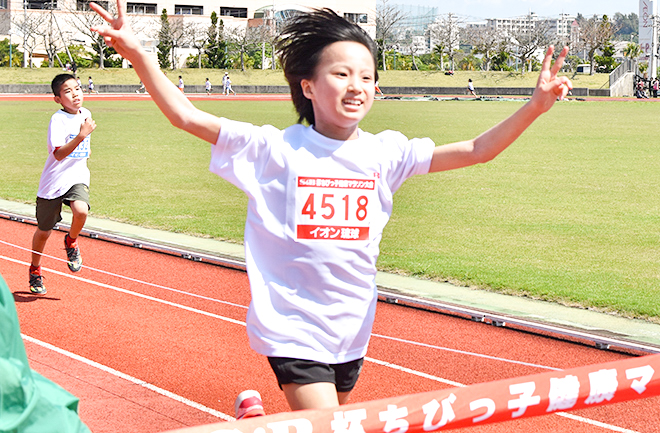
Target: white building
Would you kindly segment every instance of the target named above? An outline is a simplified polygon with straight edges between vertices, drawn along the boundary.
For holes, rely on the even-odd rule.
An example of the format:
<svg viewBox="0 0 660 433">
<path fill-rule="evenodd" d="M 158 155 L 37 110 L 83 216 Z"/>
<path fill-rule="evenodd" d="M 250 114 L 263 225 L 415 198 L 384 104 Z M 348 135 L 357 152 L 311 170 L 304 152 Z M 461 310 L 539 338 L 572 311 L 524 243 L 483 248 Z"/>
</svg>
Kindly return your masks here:
<svg viewBox="0 0 660 433">
<path fill-rule="evenodd" d="M 516 17 L 487 19 L 487 26 L 490 28 L 507 35 L 529 32 L 534 29 L 539 19 L 537 14 L 533 12 L 527 15 Z"/>
<path fill-rule="evenodd" d="M 531 12 L 530 14 L 522 16 L 506 18 L 487 19 L 486 26 L 499 31 L 506 35 L 525 33 L 532 31 L 540 24 L 548 28 L 548 36 L 554 39 L 565 41 L 571 40 L 574 29 L 574 25 L 576 18 L 574 15 L 561 13 L 557 18 L 546 18 L 540 17 L 535 13 Z"/>
<path fill-rule="evenodd" d="M 211 13 L 216 12 L 227 28 L 245 28 L 259 25 L 269 18 L 283 18 L 295 11 L 326 7 L 331 9 L 347 19 L 357 23 L 367 31 L 371 36 L 375 37 L 376 0 L 297 0 L 290 0 L 286 3 L 274 0 L 162 0 L 154 1 L 147 0 L 139 2 L 127 2 L 127 10 L 132 27 L 141 38 L 145 48 L 155 56 L 157 31 L 160 27 L 160 15 L 165 9 L 171 21 L 189 24 L 198 23 L 202 26 L 209 27 Z M 72 15 L 93 17 L 94 12 L 89 12 L 89 0 L 0 0 L 0 39 L 7 39 L 11 33 L 11 39 L 14 44 L 18 43 L 20 51 L 30 38 L 35 40 L 40 39 L 30 32 L 29 36 L 22 33 L 20 23 L 27 21 L 39 22 L 41 26 L 51 25 L 60 41 L 65 41 L 67 45 L 84 43 L 91 47 L 91 39 L 78 30 L 72 23 Z M 43 57 L 46 49 L 42 40 L 34 52 Z M 113 1 L 101 0 L 95 2 L 105 7 L 114 5 Z M 179 57 L 179 64 L 183 63 L 188 54 L 184 48 Z M 187 51 L 196 52 L 193 48 Z"/>
</svg>

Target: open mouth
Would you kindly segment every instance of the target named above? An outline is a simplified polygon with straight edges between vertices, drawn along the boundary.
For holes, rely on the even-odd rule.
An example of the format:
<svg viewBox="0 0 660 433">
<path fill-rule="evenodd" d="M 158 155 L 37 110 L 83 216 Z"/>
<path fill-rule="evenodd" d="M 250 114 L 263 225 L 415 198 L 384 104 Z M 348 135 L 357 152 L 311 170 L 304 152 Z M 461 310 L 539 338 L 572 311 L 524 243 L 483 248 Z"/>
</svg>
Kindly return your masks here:
<svg viewBox="0 0 660 433">
<path fill-rule="evenodd" d="M 347 99 L 343 100 L 343 102 L 344 105 L 354 106 L 358 107 L 362 105 L 363 103 L 362 101 L 354 99 Z"/>
</svg>

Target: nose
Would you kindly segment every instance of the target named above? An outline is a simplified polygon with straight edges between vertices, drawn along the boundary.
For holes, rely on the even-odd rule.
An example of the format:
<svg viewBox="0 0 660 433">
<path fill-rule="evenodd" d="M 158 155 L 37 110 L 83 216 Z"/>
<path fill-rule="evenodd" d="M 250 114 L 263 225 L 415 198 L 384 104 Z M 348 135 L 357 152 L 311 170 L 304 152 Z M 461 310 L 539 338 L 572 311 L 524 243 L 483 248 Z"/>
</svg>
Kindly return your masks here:
<svg viewBox="0 0 660 433">
<path fill-rule="evenodd" d="M 351 75 L 348 82 L 347 90 L 351 91 L 352 92 L 359 93 L 363 90 L 362 89 L 359 76 L 355 75 Z"/>
</svg>

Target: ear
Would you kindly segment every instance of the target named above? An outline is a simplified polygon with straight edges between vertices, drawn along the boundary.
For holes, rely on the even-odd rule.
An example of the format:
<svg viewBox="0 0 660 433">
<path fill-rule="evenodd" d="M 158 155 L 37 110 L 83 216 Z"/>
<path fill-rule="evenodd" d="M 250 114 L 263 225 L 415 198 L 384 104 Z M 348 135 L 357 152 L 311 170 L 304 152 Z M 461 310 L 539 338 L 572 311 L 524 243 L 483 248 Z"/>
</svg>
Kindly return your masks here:
<svg viewBox="0 0 660 433">
<path fill-rule="evenodd" d="M 302 79 L 300 83 L 302 90 L 303 94 L 306 98 L 311 100 L 313 95 L 312 84 L 310 80 L 306 79 Z"/>
<path fill-rule="evenodd" d="M 55 96 L 54 95 L 54 100 L 57 104 L 61 105 L 61 99 L 59 95 Z"/>
</svg>

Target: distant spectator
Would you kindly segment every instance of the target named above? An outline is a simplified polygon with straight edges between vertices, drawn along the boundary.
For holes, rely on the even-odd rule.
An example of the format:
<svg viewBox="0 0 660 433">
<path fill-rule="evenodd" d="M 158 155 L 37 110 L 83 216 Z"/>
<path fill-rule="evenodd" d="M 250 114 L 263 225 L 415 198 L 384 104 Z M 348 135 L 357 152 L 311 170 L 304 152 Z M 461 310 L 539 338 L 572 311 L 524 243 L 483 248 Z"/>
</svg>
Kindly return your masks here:
<svg viewBox="0 0 660 433">
<path fill-rule="evenodd" d="M 184 82 L 182 78 L 182 76 L 178 76 L 179 80 L 178 87 L 181 92 L 181 93 L 185 93 L 184 90 Z"/>
<path fill-rule="evenodd" d="M 205 86 L 206 94 L 209 95 L 211 94 L 212 89 L 212 85 L 208 78 L 206 78 Z"/>
<path fill-rule="evenodd" d="M 648 96 L 646 95 L 644 83 L 641 79 L 640 81 L 637 82 L 636 88 L 636 92 L 635 94 L 637 98 L 642 99 L 648 99 Z"/>
<path fill-rule="evenodd" d="M 381 96 L 385 96 L 384 95 L 379 86 L 379 82 L 377 80 L 375 83 L 375 88 L 376 92 L 380 94 Z"/>
<path fill-rule="evenodd" d="M 223 94 L 227 96 L 229 95 L 229 92 L 232 92 L 235 96 L 236 94 L 232 88 L 231 84 L 231 80 L 227 72 L 225 72 L 225 76 L 223 78 Z"/>
<path fill-rule="evenodd" d="M 88 93 L 90 94 L 94 93 L 98 94 L 99 92 L 95 90 L 94 85 L 94 83 L 91 76 L 89 76 L 88 79 Z"/>
<path fill-rule="evenodd" d="M 474 87 L 472 80 L 473 79 L 468 79 L 468 86 L 467 88 L 468 92 L 476 98 L 477 98 L 477 96 L 475 92 Z"/>
</svg>

